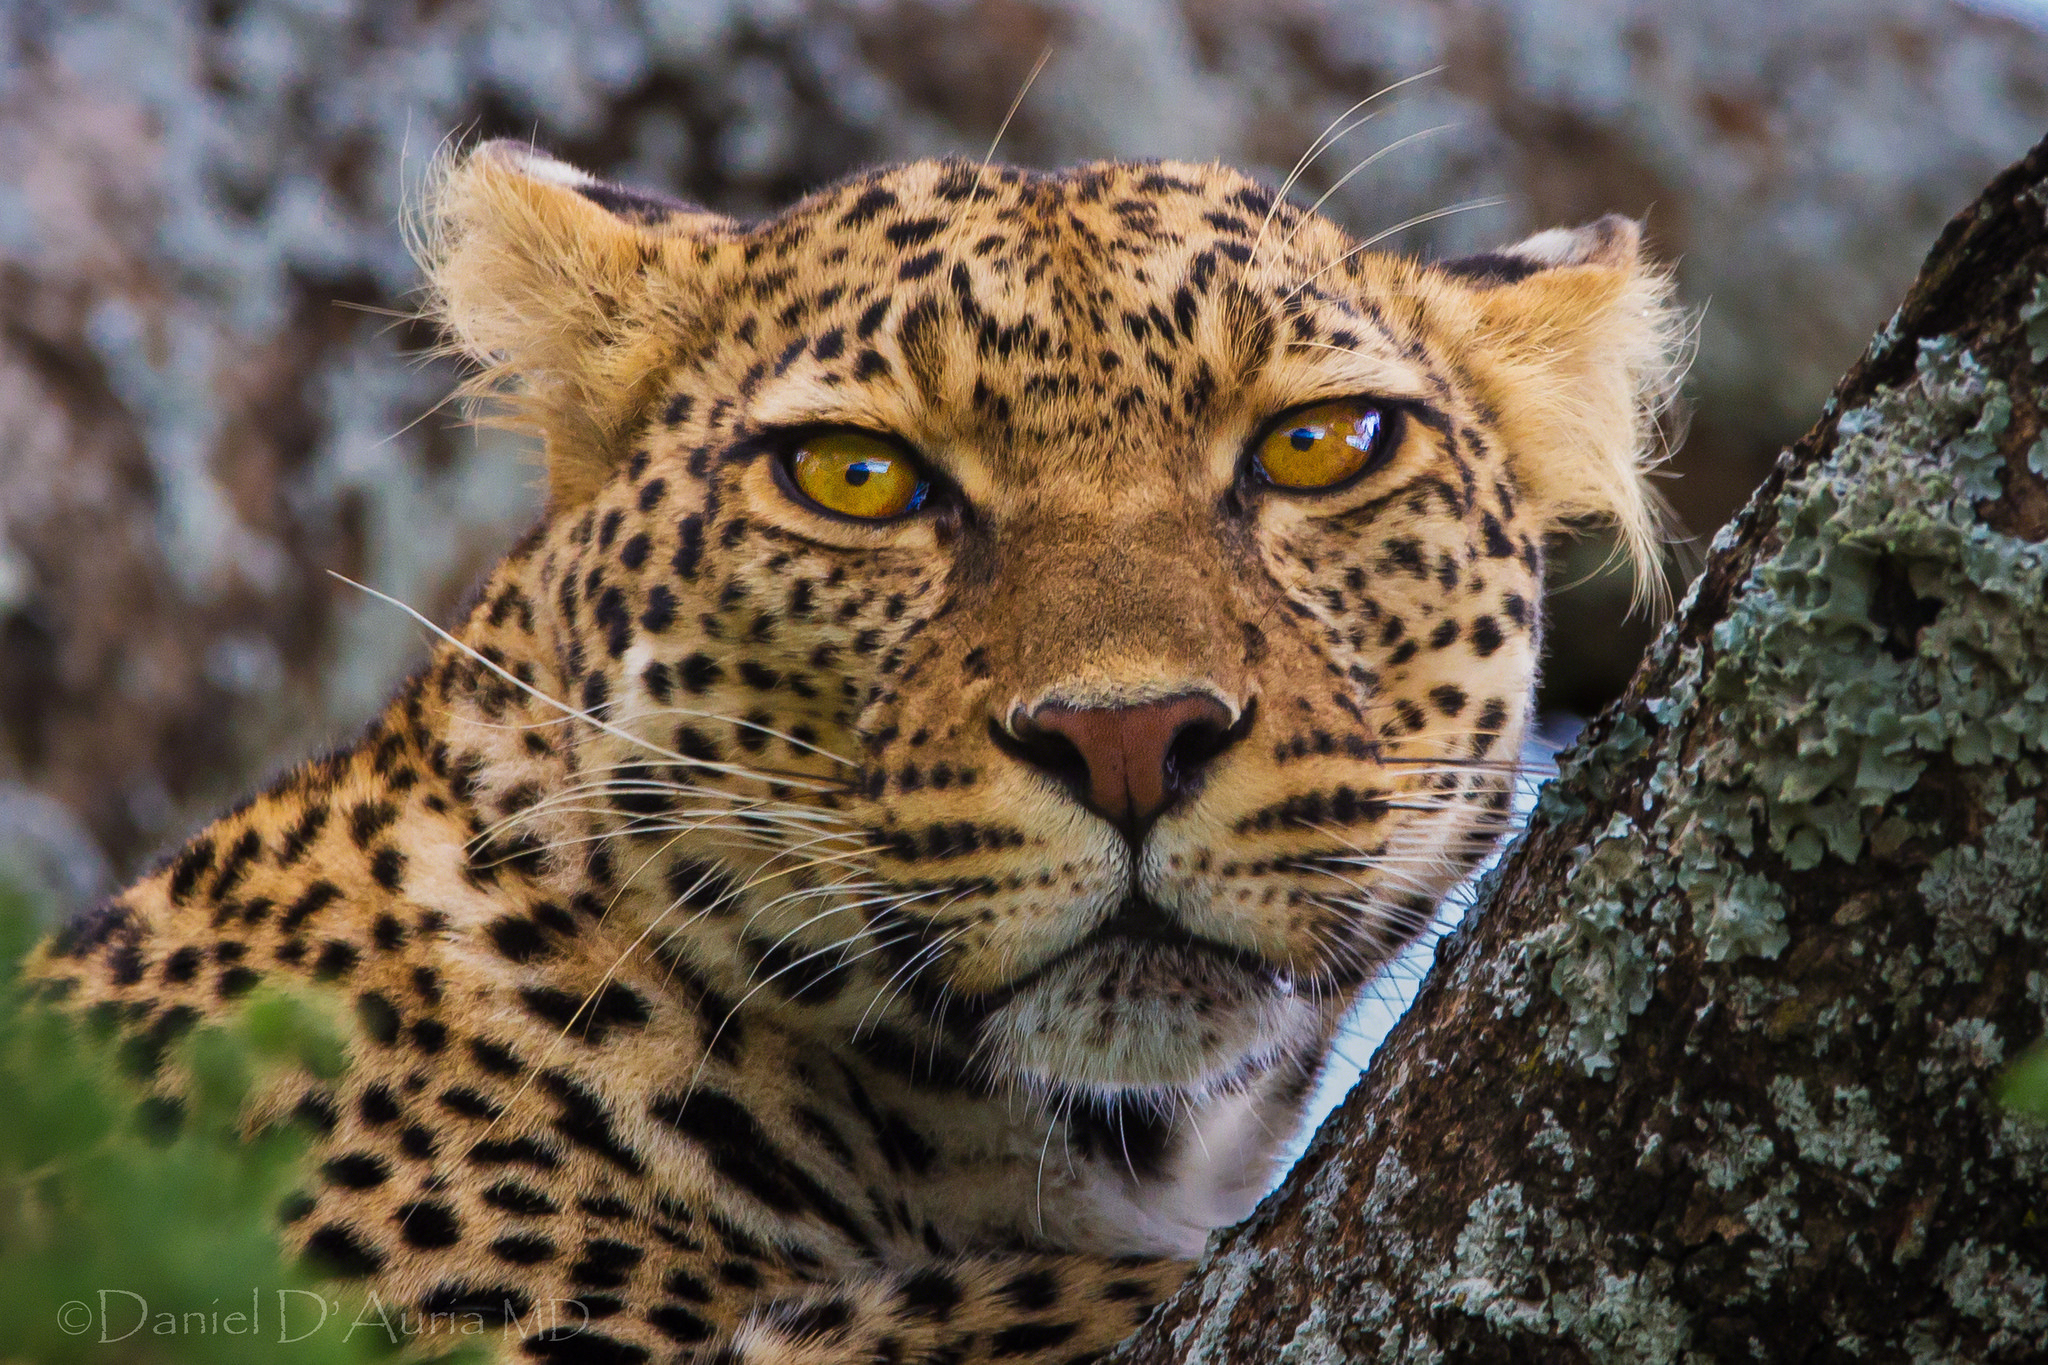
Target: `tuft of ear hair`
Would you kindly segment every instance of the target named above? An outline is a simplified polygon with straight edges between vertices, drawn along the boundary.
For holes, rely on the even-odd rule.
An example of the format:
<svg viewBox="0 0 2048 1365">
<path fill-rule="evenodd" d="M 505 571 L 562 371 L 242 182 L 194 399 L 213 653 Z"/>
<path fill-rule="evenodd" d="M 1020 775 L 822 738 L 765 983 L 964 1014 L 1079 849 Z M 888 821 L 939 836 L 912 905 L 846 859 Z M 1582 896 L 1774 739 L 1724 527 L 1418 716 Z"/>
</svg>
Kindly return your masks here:
<svg viewBox="0 0 2048 1365">
<path fill-rule="evenodd" d="M 1497 252 L 1440 263 L 1432 269 L 1464 285 L 1477 316 L 1470 364 L 1493 400 L 1525 493 L 1555 530 L 1593 518 L 1612 523 L 1635 572 L 1637 604 L 1662 609 L 1670 597 L 1661 554 L 1671 520 L 1668 508 L 1646 477 L 1667 454 L 1658 421 L 1673 402 L 1686 364 L 1687 318 L 1674 304 L 1671 273 L 1643 258 L 1639 224 L 1616 214 L 1584 226 L 1547 230 Z"/>
<path fill-rule="evenodd" d="M 461 391 L 479 404 L 481 422 L 536 432 L 544 442 L 552 505 L 559 510 L 586 501 L 610 477 L 668 362 L 697 330 L 687 284 L 707 244 L 738 230 L 730 220 L 662 196 L 609 184 L 520 144 L 499 139 L 437 160 L 424 204 L 411 225 L 411 243 L 427 277 L 427 315 L 439 322 L 449 340 L 444 348 L 479 367 Z"/>
</svg>

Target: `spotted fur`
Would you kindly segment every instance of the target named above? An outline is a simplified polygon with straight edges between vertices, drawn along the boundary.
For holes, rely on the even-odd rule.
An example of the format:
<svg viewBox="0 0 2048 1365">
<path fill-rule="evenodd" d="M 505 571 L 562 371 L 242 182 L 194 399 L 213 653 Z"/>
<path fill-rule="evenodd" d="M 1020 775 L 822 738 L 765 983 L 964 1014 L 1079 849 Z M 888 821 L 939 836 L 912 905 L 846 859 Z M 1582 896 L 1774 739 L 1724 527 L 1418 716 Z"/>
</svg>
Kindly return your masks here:
<svg viewBox="0 0 2048 1365">
<path fill-rule="evenodd" d="M 1347 1006 L 1501 829 L 1538 658 L 1545 538 L 1590 515 L 1614 519 L 1641 546 L 1652 522 L 1641 474 L 1673 347 L 1667 286 L 1618 218 L 1448 266 L 1385 257 L 1218 166 L 1097 164 L 1054 175 L 933 161 L 858 176 L 753 227 L 595 180 L 523 149 L 490 143 L 448 170 L 421 235 L 439 315 L 508 420 L 538 432 L 548 449 L 551 508 L 420 672 L 354 747 L 300 768 L 45 947 L 38 972 L 72 1003 L 120 1005 L 160 1104 L 176 1112 L 168 1042 L 270 978 L 314 983 L 353 1015 L 349 1070 L 279 1098 L 320 1131 L 317 1166 L 286 1216 L 293 1246 L 422 1314 L 500 1322 L 503 1359 L 579 1362 L 1085 1361 L 1126 1335 L 1176 1282 L 1210 1230 L 1242 1216 L 1269 1181 Z M 1099 818 L 1054 767 L 1019 751 L 1013 718 L 1041 704 L 1112 708 L 1185 693 L 1219 704 L 1230 724 L 1142 838 Z M 794 498 L 777 472 L 779 434 L 822 423 L 885 432 L 923 454 L 944 493 L 919 514 L 881 525 L 834 518 Z M 1248 479 L 1243 452 L 1277 412 L 1360 394 L 1382 404 L 1398 445 L 1382 470 L 1332 493 L 1288 494 Z"/>
</svg>

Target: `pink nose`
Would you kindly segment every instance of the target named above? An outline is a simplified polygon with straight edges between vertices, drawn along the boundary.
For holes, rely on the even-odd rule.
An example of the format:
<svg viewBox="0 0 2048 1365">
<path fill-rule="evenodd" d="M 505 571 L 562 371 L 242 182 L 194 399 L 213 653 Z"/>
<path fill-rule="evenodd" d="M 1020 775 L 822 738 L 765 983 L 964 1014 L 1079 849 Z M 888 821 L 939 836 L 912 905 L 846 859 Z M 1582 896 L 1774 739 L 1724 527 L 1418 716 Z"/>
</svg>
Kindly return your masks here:
<svg viewBox="0 0 2048 1365">
<path fill-rule="evenodd" d="M 1134 837 L 1139 835 L 1177 798 L 1195 785 L 1204 767 L 1240 736 L 1243 726 L 1233 728 L 1229 710 L 1219 701 L 1204 694 L 1189 694 L 1128 706 L 1087 708 L 1048 704 L 1013 719 L 1014 754 L 1074 787 L 1086 805 Z"/>
</svg>

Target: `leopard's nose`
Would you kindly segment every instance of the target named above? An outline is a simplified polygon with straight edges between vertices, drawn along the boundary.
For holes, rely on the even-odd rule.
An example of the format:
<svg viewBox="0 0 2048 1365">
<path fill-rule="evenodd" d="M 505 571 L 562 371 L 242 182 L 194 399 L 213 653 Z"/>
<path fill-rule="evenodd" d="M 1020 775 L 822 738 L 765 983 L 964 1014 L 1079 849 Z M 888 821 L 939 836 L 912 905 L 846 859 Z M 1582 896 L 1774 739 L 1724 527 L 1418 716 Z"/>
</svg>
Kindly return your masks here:
<svg viewBox="0 0 2048 1365">
<path fill-rule="evenodd" d="M 1132 705 L 1105 707 L 1077 707 L 1051 703 L 1011 716 L 1005 749 L 1071 787 L 1084 804 L 1120 828 L 1135 844 L 1164 810 L 1197 786 L 1207 765 L 1249 730 L 1250 708 L 1235 721 L 1224 703 L 1206 694 L 1185 694 Z"/>
</svg>

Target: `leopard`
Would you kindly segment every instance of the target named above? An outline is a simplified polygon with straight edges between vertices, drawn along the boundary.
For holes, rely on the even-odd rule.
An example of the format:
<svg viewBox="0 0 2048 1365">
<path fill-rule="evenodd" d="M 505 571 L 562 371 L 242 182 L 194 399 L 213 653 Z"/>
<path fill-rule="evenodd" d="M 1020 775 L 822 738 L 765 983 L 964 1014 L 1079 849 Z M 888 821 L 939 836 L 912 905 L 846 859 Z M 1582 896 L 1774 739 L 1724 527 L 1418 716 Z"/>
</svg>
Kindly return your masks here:
<svg viewBox="0 0 2048 1365">
<path fill-rule="evenodd" d="M 295 1122 L 313 1135 L 300 1188 L 278 1215 L 289 1254 L 426 1322 L 483 1322 L 498 1361 L 731 1365 L 1077 1365 L 1108 1353 L 1182 1283 L 1213 1232 L 1245 1218 L 1273 1183 L 1350 1008 L 1506 830 L 1543 647 L 1545 564 L 1558 538 L 1601 523 L 1642 568 L 1663 535 L 1651 477 L 1684 329 L 1671 278 L 1623 216 L 1435 262 L 1390 253 L 1222 164 L 1102 161 L 1050 172 L 950 157 L 866 170 L 753 223 L 601 179 L 516 142 L 446 153 L 412 225 L 428 302 L 484 419 L 529 433 L 545 467 L 545 513 L 444 628 L 424 664 L 352 745 L 294 768 L 40 947 L 32 971 L 60 1007 L 116 1014 L 148 1101 L 177 1121 L 185 1034 L 283 986 L 329 1001 L 346 1034 L 339 1074 L 290 1073 L 253 1102 L 251 1122 Z"/>
</svg>

